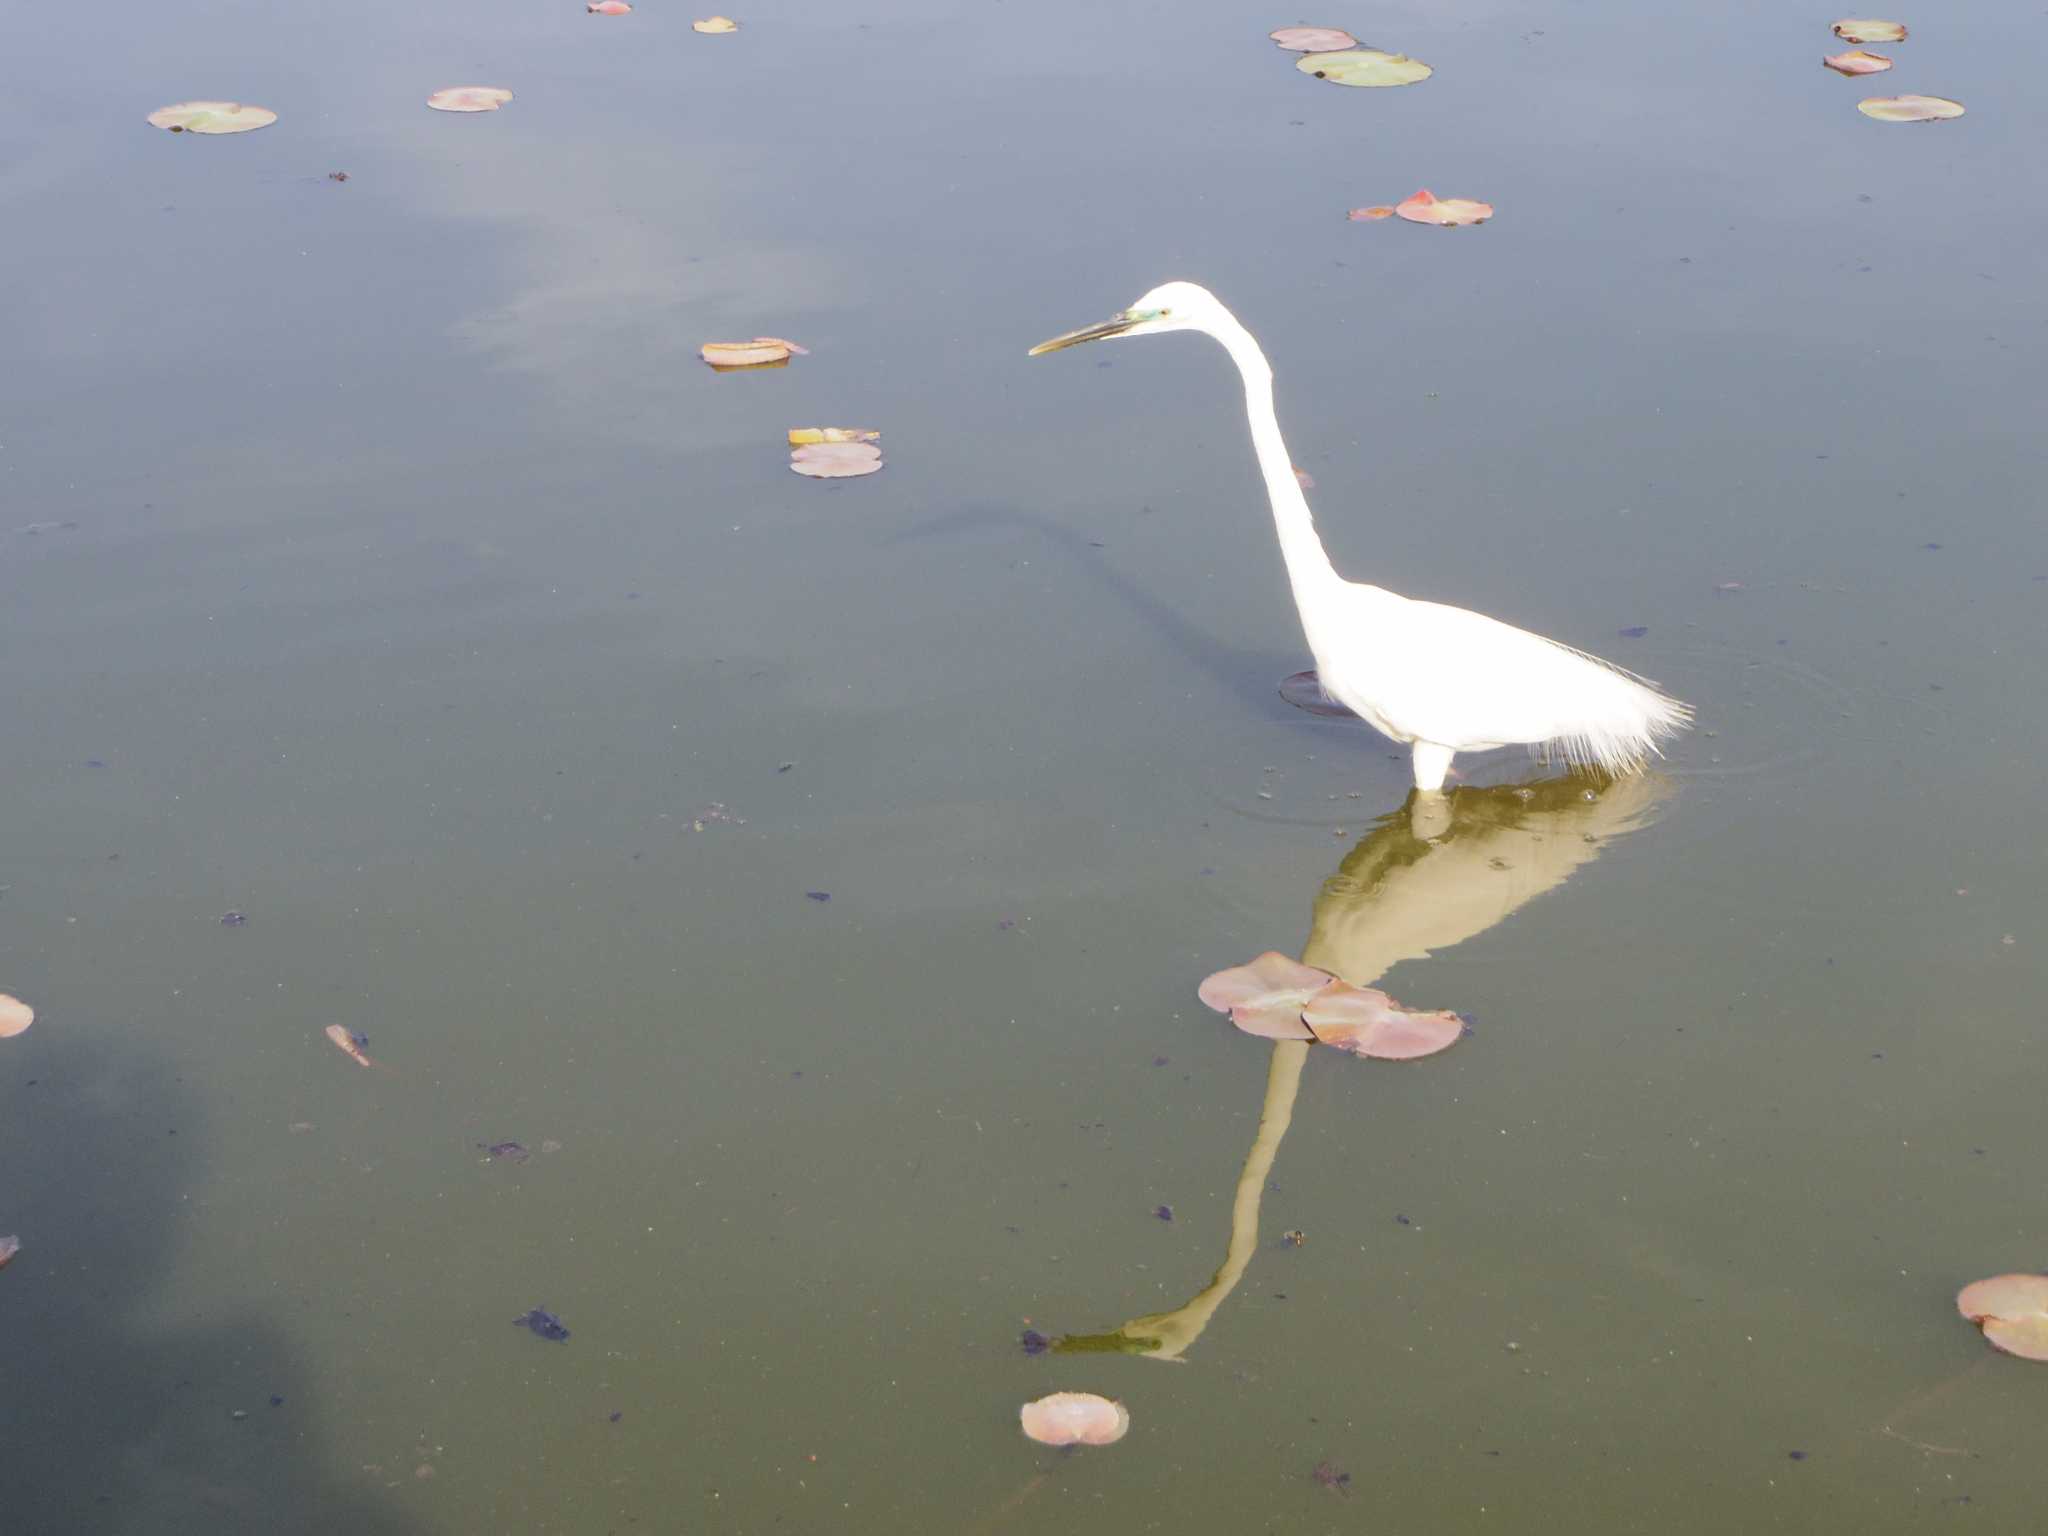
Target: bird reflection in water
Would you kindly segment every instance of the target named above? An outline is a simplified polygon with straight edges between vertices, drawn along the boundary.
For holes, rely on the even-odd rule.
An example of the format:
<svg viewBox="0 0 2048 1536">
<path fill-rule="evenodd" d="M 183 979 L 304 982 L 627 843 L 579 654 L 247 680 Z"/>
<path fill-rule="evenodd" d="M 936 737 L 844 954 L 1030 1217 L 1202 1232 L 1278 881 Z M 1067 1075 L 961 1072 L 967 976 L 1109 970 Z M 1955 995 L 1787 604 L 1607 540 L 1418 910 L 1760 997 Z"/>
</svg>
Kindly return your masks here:
<svg viewBox="0 0 2048 1536">
<path fill-rule="evenodd" d="M 1423 959 L 1491 929 L 1536 897 L 1562 884 L 1616 839 L 1651 822 L 1671 790 L 1670 781 L 1654 774 L 1609 780 L 1577 776 L 1486 788 L 1459 787 L 1447 796 L 1413 791 L 1403 808 L 1381 819 L 1326 881 L 1317 897 L 1301 960 L 1359 987 L 1372 986 L 1400 961 Z M 1243 1277 L 1257 1248 L 1261 1199 L 1294 1109 L 1311 1042 L 1274 1041 L 1258 1128 L 1235 1189 L 1227 1254 L 1207 1286 L 1179 1308 L 1132 1319 L 1112 1331 L 1056 1337 L 1027 1335 L 1027 1348 L 1062 1353 L 1121 1353 L 1163 1360 L 1181 1360 Z"/>
</svg>

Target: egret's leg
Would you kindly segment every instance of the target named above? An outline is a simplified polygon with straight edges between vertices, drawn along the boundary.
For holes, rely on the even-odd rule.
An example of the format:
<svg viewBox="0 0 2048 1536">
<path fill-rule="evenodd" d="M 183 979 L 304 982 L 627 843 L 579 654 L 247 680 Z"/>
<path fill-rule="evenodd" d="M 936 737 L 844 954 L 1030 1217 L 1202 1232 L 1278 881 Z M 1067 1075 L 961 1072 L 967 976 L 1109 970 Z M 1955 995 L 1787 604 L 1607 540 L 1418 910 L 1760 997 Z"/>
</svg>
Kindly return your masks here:
<svg viewBox="0 0 2048 1536">
<path fill-rule="evenodd" d="M 1413 747 L 1413 769 L 1416 788 L 1424 792 L 1440 792 L 1454 755 L 1454 749 L 1418 740 Z"/>
</svg>

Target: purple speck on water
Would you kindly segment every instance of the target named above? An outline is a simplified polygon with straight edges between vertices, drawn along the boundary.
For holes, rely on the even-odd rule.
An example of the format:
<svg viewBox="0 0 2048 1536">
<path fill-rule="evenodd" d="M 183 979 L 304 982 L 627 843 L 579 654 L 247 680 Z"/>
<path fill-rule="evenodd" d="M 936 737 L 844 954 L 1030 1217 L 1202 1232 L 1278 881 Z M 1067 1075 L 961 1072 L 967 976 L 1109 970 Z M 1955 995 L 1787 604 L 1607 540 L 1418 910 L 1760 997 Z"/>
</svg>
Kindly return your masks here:
<svg viewBox="0 0 2048 1536">
<path fill-rule="evenodd" d="M 1406 1226 L 1412 1224 L 1410 1218 L 1403 1214 L 1397 1214 L 1395 1218 L 1398 1224 Z"/>
<path fill-rule="evenodd" d="M 1050 1347 L 1052 1341 L 1049 1337 L 1033 1329 L 1025 1329 L 1020 1337 L 1020 1344 L 1024 1353 L 1029 1356 L 1035 1356 L 1046 1352 Z"/>
<path fill-rule="evenodd" d="M 1000 931 L 1009 931 L 1014 929 L 1017 925 L 1015 919 L 1009 918 L 1000 919 L 997 926 Z"/>
<path fill-rule="evenodd" d="M 623 1416 L 622 1411 L 614 1410 L 608 1416 L 608 1422 L 616 1424 L 621 1421 Z"/>
<path fill-rule="evenodd" d="M 1619 636 L 1626 638 L 1641 638 L 1647 635 L 1649 627 L 1640 625 L 1621 628 L 1618 632 Z"/>
<path fill-rule="evenodd" d="M 268 1400 L 271 1407 L 276 1408 L 283 1406 L 285 1399 L 281 1394 L 271 1394 Z"/>
<path fill-rule="evenodd" d="M 1161 1204 L 1155 1208 L 1153 1215 L 1162 1222 L 1171 1222 L 1174 1218 L 1174 1213 L 1172 1207 L 1166 1204 Z"/>
<path fill-rule="evenodd" d="M 245 925 L 247 921 L 246 915 L 238 911 L 230 911 L 222 916 L 220 921 L 223 926 L 236 927 Z"/>
<path fill-rule="evenodd" d="M 1156 1068 L 1163 1067 L 1170 1063 L 1170 1057 L 1163 1055 L 1156 1055 L 1152 1061 L 1152 1066 Z"/>
<path fill-rule="evenodd" d="M 85 766 L 89 768 L 100 769 L 106 768 L 107 764 L 101 759 L 94 758 L 86 761 Z"/>
<path fill-rule="evenodd" d="M 807 898 L 815 902 L 822 903 L 831 900 L 829 892 L 812 890 L 805 893 Z"/>
<path fill-rule="evenodd" d="M 1806 1459 L 1808 1453 L 1803 1450 L 1792 1450 L 1788 1452 L 1788 1458 L 1794 1461 L 1802 1461 Z"/>
</svg>

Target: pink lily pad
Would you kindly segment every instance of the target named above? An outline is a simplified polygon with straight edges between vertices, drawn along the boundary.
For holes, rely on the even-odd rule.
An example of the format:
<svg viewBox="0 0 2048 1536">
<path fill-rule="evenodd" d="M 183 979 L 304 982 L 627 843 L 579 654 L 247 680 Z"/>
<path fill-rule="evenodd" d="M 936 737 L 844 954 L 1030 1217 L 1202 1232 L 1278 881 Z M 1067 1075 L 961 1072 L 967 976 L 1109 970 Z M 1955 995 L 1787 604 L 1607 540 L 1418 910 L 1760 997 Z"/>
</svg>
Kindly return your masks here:
<svg viewBox="0 0 2048 1536">
<path fill-rule="evenodd" d="M 633 7 L 624 0 L 586 0 L 586 11 L 592 14 L 608 16 L 622 16 L 630 13 Z"/>
<path fill-rule="evenodd" d="M 1269 38 L 1284 50 L 1306 53 L 1337 51 L 1357 48 L 1357 39 L 1347 32 L 1336 28 L 1317 26 L 1291 26 L 1277 29 L 1269 33 Z"/>
<path fill-rule="evenodd" d="M 1907 35 L 1906 25 L 1894 21 L 1873 19 L 1844 19 L 1834 23 L 1831 30 L 1840 38 L 1851 43 L 1896 43 L 1904 40 Z"/>
<path fill-rule="evenodd" d="M 1314 1036 L 1302 1020 L 1303 1005 L 1335 981 L 1329 973 L 1300 963 L 1275 951 L 1267 951 L 1248 964 L 1219 971 L 1202 981 L 1197 993 L 1202 1003 L 1227 1015 L 1243 1031 L 1268 1039 L 1308 1040 Z"/>
<path fill-rule="evenodd" d="M 427 98 L 426 105 L 437 111 L 467 113 L 495 111 L 514 98 L 511 90 L 502 87 L 464 86 L 437 90 Z"/>
<path fill-rule="evenodd" d="M 1493 216 L 1494 208 L 1490 204 L 1469 199 L 1438 199 L 1426 187 L 1397 205 L 1395 211 L 1402 220 L 1444 227 L 1449 227 L 1482 223 Z"/>
<path fill-rule="evenodd" d="M 6 1267 L 20 1250 L 21 1244 L 19 1238 L 11 1235 L 0 1236 L 0 1268 Z"/>
<path fill-rule="evenodd" d="M 1410 1060 L 1448 1049 L 1463 1033 L 1463 1021 L 1453 1011 L 1415 1012 L 1404 1009 L 1384 992 L 1336 981 L 1306 1002 L 1300 1017 L 1319 1042 L 1362 1057 L 1385 1060 Z"/>
<path fill-rule="evenodd" d="M 1861 49 L 1852 49 L 1839 54 L 1824 56 L 1823 63 L 1827 68 L 1848 76 L 1864 75 L 1890 70 L 1894 64 L 1890 58 L 1873 54 Z"/>
<path fill-rule="evenodd" d="M 33 1023 L 36 1014 L 33 1008 L 10 995 L 0 994 L 0 1040 L 23 1034 Z"/>
<path fill-rule="evenodd" d="M 1130 1414 L 1122 1404 L 1092 1393 L 1058 1392 L 1021 1406 L 1020 1421 L 1024 1434 L 1038 1443 L 1055 1446 L 1112 1444 L 1124 1437 L 1130 1425 Z"/>
<path fill-rule="evenodd" d="M 2028 1360 L 2048 1362 L 2048 1275 L 2014 1273 L 1976 1281 L 1957 1294 L 1957 1307 L 1963 1317 L 1980 1325 L 1986 1341 L 2002 1351 Z"/>
<path fill-rule="evenodd" d="M 878 471 L 884 462 L 879 448 L 870 443 L 829 443 L 797 445 L 791 452 L 791 468 L 797 473 L 815 478 L 839 478 L 863 476 Z"/>
<path fill-rule="evenodd" d="M 1329 695 L 1323 689 L 1316 671 L 1309 670 L 1293 674 L 1282 680 L 1279 686 L 1280 695 L 1286 702 L 1309 713 L 1324 717 L 1356 720 L 1360 718 L 1346 706 Z"/>
</svg>

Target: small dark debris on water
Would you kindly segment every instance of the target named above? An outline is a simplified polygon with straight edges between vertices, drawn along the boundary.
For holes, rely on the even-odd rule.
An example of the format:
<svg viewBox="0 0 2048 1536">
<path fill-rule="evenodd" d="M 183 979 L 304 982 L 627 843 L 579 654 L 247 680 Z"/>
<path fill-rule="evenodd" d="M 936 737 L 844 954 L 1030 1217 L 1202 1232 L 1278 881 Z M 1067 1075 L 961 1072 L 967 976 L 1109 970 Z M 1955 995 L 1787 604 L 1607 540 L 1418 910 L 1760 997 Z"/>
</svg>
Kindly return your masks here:
<svg viewBox="0 0 2048 1536">
<path fill-rule="evenodd" d="M 347 171 L 337 170 L 327 173 L 327 179 L 334 182 L 341 183 L 347 182 L 351 177 Z"/>
<path fill-rule="evenodd" d="M 1292 1248 L 1298 1248 L 1304 1245 L 1306 1241 L 1306 1233 L 1300 1229 L 1290 1229 L 1282 1233 L 1281 1243 L 1283 1247 Z"/>
<path fill-rule="evenodd" d="M 95 769 L 103 769 L 107 767 L 106 761 L 95 758 L 86 760 L 84 766 Z"/>
<path fill-rule="evenodd" d="M 1808 1453 L 1803 1450 L 1795 1450 L 1787 1451 L 1788 1459 L 1795 1461 L 1804 1461 L 1807 1457 Z"/>
<path fill-rule="evenodd" d="M 623 1416 L 622 1411 L 614 1410 L 608 1414 L 608 1422 L 616 1424 L 622 1420 Z"/>
<path fill-rule="evenodd" d="M 1157 1068 L 1163 1067 L 1170 1064 L 1170 1057 L 1163 1055 L 1156 1055 L 1152 1061 L 1152 1067 Z"/>
<path fill-rule="evenodd" d="M 269 1396 L 268 1401 L 270 1407 L 274 1409 L 284 1406 L 285 1399 L 282 1395 L 273 1393 Z"/>
<path fill-rule="evenodd" d="M 1050 1347 L 1052 1342 L 1049 1337 L 1033 1329 L 1025 1329 L 1020 1336 L 1020 1345 L 1026 1356 L 1035 1356 L 1045 1353 Z"/>
<path fill-rule="evenodd" d="M 1162 1222 L 1171 1222 L 1174 1218 L 1173 1208 L 1167 1204 L 1161 1204 L 1155 1208 L 1153 1215 Z"/>
<path fill-rule="evenodd" d="M 1410 1218 L 1403 1214 L 1397 1213 L 1395 1218 L 1398 1224 L 1405 1226 L 1412 1225 Z"/>
<path fill-rule="evenodd" d="M 1648 632 L 1648 626 L 1637 625 L 1623 628 L 1617 632 L 1620 637 L 1633 639 L 1645 637 Z"/>
<path fill-rule="evenodd" d="M 1351 1476 L 1349 1472 L 1336 1468 L 1328 1459 L 1318 1463 L 1309 1476 L 1320 1486 L 1347 1495 L 1350 1490 Z"/>
<path fill-rule="evenodd" d="M 1926 551 L 1938 551 L 1942 549 L 1943 545 L 1937 542 L 1929 542 L 1924 544 L 1920 547 Z"/>
<path fill-rule="evenodd" d="M 779 774 L 785 774 L 793 770 L 796 765 L 795 761 L 787 761 L 780 764 L 776 771 Z"/>
<path fill-rule="evenodd" d="M 544 1308 L 536 1308 L 523 1315 L 512 1320 L 514 1326 L 524 1326 L 540 1337 L 552 1341 L 568 1341 L 570 1332 L 558 1317 Z"/>
<path fill-rule="evenodd" d="M 831 898 L 828 892 L 812 890 L 805 893 L 807 898 L 815 902 L 822 903 L 828 902 Z"/>
<path fill-rule="evenodd" d="M 521 1162 L 527 1161 L 531 1154 L 524 1145 L 513 1139 L 491 1144 L 477 1143 L 478 1147 L 486 1151 L 488 1159 Z"/>
<path fill-rule="evenodd" d="M 245 914 L 239 911 L 230 911 L 222 916 L 220 920 L 222 926 L 237 927 L 245 925 L 248 919 Z"/>
</svg>

